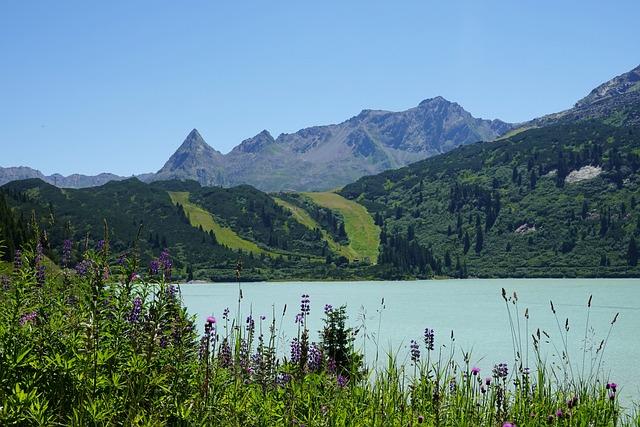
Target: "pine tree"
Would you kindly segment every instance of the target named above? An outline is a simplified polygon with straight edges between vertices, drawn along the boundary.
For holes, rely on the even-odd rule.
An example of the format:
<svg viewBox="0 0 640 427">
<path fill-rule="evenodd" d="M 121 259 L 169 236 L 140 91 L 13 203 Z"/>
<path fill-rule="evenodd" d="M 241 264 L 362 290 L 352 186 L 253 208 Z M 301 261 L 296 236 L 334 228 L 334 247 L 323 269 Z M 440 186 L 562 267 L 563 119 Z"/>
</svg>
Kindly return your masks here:
<svg viewBox="0 0 640 427">
<path fill-rule="evenodd" d="M 470 240 L 468 232 L 469 231 L 465 231 L 463 242 L 463 253 L 466 255 L 470 247 Z"/>
<path fill-rule="evenodd" d="M 627 253 L 627 257 L 628 265 L 632 266 L 636 266 L 638 262 L 638 251 L 636 243 L 635 238 L 632 236 L 629 242 Z"/>
</svg>

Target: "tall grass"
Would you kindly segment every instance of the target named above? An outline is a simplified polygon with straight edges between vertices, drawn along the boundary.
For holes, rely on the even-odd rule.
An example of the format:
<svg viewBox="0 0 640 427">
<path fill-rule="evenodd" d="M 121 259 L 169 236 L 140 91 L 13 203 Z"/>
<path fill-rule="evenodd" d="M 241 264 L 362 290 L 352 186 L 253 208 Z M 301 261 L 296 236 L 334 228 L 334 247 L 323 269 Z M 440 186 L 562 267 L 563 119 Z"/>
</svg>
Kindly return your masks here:
<svg viewBox="0 0 640 427">
<path fill-rule="evenodd" d="M 43 239 L 37 239 L 17 254 L 11 276 L 1 278 L 0 299 L 0 425 L 112 425 L 403 426 L 419 424 L 438 426 L 566 425 L 571 426 L 639 425 L 638 413 L 621 409 L 617 386 L 604 377 L 601 366 L 607 337 L 598 345 L 585 348 L 577 363 L 568 351 L 569 321 L 557 321 L 562 363 L 558 366 L 546 364 L 542 344 L 555 345 L 550 332 L 530 329 L 527 309 L 520 310 L 517 296 L 503 292 L 514 352 L 512 364 L 498 363 L 488 373 L 474 366 L 469 352 L 457 356 L 454 334 L 442 336 L 427 327 L 421 339 L 412 341 L 408 360 L 404 361 L 399 348 L 384 354 L 379 346 L 384 299 L 379 309 L 377 333 L 367 332 L 365 315 L 358 330 L 350 327 L 344 306 L 314 308 L 311 296 L 302 295 L 300 306 L 257 317 L 244 305 L 240 280 L 236 313 L 227 310 L 204 320 L 204 336 L 198 336 L 195 320 L 183 307 L 179 287 L 171 284 L 171 259 L 166 251 L 148 266 L 141 266 L 134 247 L 125 254 L 110 254 L 107 227 L 104 238 L 94 249 L 81 242 L 64 246 L 83 249 L 74 269 L 66 265 L 57 275 L 43 269 Z M 297 331 L 286 355 L 278 352 L 282 324 L 296 321 Z M 308 319 L 320 310 L 324 320 L 319 342 L 311 342 Z M 366 366 L 363 347 L 356 346 L 358 332 L 375 344 L 374 364 Z M 242 264 L 238 263 L 237 276 L 242 275 Z"/>
</svg>

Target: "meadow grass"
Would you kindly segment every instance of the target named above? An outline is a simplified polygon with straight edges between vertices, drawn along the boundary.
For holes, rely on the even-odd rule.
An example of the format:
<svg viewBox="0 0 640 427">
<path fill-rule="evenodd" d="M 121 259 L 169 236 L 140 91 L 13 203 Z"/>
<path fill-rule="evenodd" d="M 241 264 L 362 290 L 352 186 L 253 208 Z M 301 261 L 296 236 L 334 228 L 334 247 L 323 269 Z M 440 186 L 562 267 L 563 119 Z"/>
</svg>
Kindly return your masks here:
<svg viewBox="0 0 640 427">
<path fill-rule="evenodd" d="M 319 229 L 320 230 L 323 240 L 326 241 L 331 251 L 345 257 L 350 261 L 357 259 L 360 255 L 349 245 L 342 245 L 335 241 L 332 236 L 315 221 L 306 210 L 274 196 L 274 201 L 279 205 L 285 208 L 291 212 L 294 219 L 311 230 Z"/>
<path fill-rule="evenodd" d="M 171 284 L 172 261 L 166 250 L 147 266 L 141 265 L 135 247 L 126 253 L 110 254 L 107 228 L 104 238 L 93 248 L 67 241 L 63 253 L 62 269 L 55 272 L 46 268 L 45 249 L 38 238 L 17 253 L 11 274 L 0 278 L 0 425 L 78 425 L 371 426 L 412 426 L 418 424 L 434 426 L 607 426 L 638 425 L 640 417 L 635 409 L 623 410 L 618 397 L 619 385 L 605 378 L 600 368 L 608 335 L 599 346 L 582 354 L 583 373 L 577 372 L 576 361 L 569 358 L 567 343 L 569 327 L 558 321 L 559 333 L 566 363 L 557 369 L 544 364 L 541 349 L 548 333 L 530 329 L 528 311 L 519 309 L 517 294 L 502 293 L 513 341 L 514 361 L 496 364 L 483 371 L 473 365 L 470 353 L 456 354 L 453 337 L 425 327 L 422 339 L 412 341 L 406 363 L 398 351 L 382 354 L 377 347 L 374 364 L 368 367 L 363 353 L 355 344 L 358 330 L 349 326 L 345 307 L 326 305 L 318 310 L 309 295 L 301 295 L 300 307 L 289 307 L 267 316 L 255 316 L 243 301 L 242 283 L 238 281 L 237 307 L 204 318 L 204 335 L 198 336 L 195 319 L 185 310 L 178 287 Z M 284 355 L 276 343 L 284 322 L 295 322 L 297 332 Z M 324 317 L 319 342 L 311 342 L 307 322 L 311 315 Z M 70 269 L 74 250 L 82 248 L 82 258 Z M 384 299 L 381 304 L 378 329 L 383 321 Z M 238 280 L 242 274 L 241 262 L 236 269 Z M 585 306 L 588 317 L 592 299 Z"/>
<path fill-rule="evenodd" d="M 194 227 L 201 227 L 205 232 L 213 231 L 217 241 L 222 245 L 226 246 L 232 249 L 247 251 L 258 255 L 262 254 L 266 254 L 273 257 L 279 255 L 261 248 L 254 242 L 241 238 L 235 231 L 216 222 L 211 213 L 193 203 L 189 199 L 189 192 L 168 192 L 171 199 L 174 204 L 181 204 L 191 223 Z"/>
<path fill-rule="evenodd" d="M 375 225 L 374 220 L 365 207 L 353 201 L 347 199 L 335 193 L 329 192 L 309 192 L 301 194 L 311 199 L 315 203 L 323 207 L 341 212 L 345 222 L 345 230 L 349 240 L 349 249 L 361 260 L 367 260 L 374 265 L 377 261 L 380 242 L 380 231 L 379 226 Z"/>
</svg>

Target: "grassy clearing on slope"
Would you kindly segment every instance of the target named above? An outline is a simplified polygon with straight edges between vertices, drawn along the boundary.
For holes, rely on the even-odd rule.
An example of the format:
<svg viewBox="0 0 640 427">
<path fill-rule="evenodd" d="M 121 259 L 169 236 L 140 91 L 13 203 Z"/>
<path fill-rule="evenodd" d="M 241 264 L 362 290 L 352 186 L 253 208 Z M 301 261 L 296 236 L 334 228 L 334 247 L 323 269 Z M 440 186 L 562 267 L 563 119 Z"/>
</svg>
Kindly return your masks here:
<svg viewBox="0 0 640 427">
<path fill-rule="evenodd" d="M 293 217 L 296 221 L 312 230 L 319 229 L 323 238 L 327 243 L 331 251 L 339 254 L 339 255 L 344 256 L 351 261 L 355 259 L 359 258 L 359 254 L 349 246 L 341 245 L 332 238 L 330 234 L 319 225 L 310 215 L 307 211 L 300 207 L 294 205 L 281 199 L 274 197 L 274 201 L 279 205 L 290 211 Z"/>
<path fill-rule="evenodd" d="M 189 192 L 168 192 L 171 199 L 174 204 L 180 203 L 183 207 L 185 212 L 189 218 L 191 224 L 195 227 L 202 226 L 203 230 L 208 232 L 212 230 L 218 242 L 232 249 L 240 249 L 251 252 L 255 254 L 260 254 L 264 253 L 270 255 L 274 254 L 259 247 L 255 243 L 242 238 L 230 228 L 222 226 L 216 222 L 211 214 L 205 210 L 189 201 Z"/>
<path fill-rule="evenodd" d="M 357 256 L 360 260 L 368 260 L 372 263 L 376 264 L 378 255 L 380 230 L 374 223 L 373 219 L 364 206 L 331 192 L 310 192 L 308 193 L 301 193 L 313 200 L 318 205 L 334 210 L 338 211 L 343 215 L 345 222 L 345 230 L 348 236 L 350 242 L 348 246 Z"/>
</svg>

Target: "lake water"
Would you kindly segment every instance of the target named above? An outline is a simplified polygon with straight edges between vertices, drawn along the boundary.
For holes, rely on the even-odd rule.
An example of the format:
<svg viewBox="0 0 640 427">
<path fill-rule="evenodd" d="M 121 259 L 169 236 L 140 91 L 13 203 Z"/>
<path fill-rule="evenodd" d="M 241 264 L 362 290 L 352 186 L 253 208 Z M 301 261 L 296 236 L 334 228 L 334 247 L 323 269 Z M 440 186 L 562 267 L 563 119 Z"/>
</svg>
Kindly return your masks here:
<svg viewBox="0 0 640 427">
<path fill-rule="evenodd" d="M 612 319 L 619 313 L 605 349 L 603 366 L 610 378 L 622 387 L 621 394 L 625 401 L 640 399 L 640 279 L 469 279 L 463 280 L 411 281 L 241 283 L 243 297 L 241 309 L 243 319 L 252 311 L 254 319 L 265 314 L 265 333 L 274 312 L 279 325 L 285 303 L 287 308 L 282 325 L 279 342 L 280 352 L 287 353 L 290 340 L 298 332 L 294 319 L 299 308 L 301 294 L 309 294 L 311 301 L 311 313 L 308 321 L 312 340 L 317 340 L 325 303 L 336 307 L 346 303 L 350 326 L 362 327 L 356 344 L 364 350 L 370 363 L 374 360 L 377 347 L 382 357 L 390 349 L 399 350 L 400 359 L 406 363 L 410 339 L 421 340 L 425 327 L 436 329 L 436 346 L 445 345 L 451 349 L 450 334 L 454 331 L 457 358 L 461 361 L 461 350 L 472 352 L 472 364 L 482 368 L 481 375 L 489 375 L 494 363 L 507 362 L 512 369 L 514 357 L 509 319 L 501 291 L 504 287 L 509 295 L 517 291 L 522 335 L 531 344 L 531 334 L 538 328 L 547 332 L 561 352 L 563 347 L 560 331 L 548 301 L 553 300 L 563 335 L 565 319 L 569 318 L 568 349 L 575 370 L 581 371 L 588 300 L 593 295 L 589 325 L 588 342 L 595 342 L 596 348 L 607 335 Z M 234 283 L 180 285 L 184 301 L 190 312 L 197 315 L 199 325 L 210 314 L 220 319 L 225 308 L 229 307 L 233 317 L 237 309 L 238 284 Z M 552 344 L 542 344 L 548 362 L 560 363 L 560 359 Z M 525 333 L 524 308 L 529 310 L 529 331 Z M 530 365 L 534 365 L 531 349 L 529 355 Z"/>
</svg>

